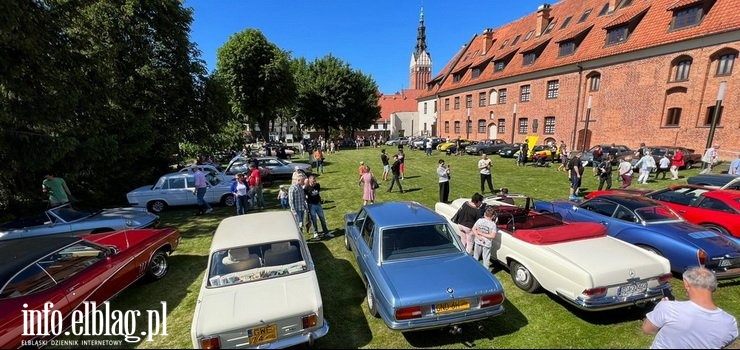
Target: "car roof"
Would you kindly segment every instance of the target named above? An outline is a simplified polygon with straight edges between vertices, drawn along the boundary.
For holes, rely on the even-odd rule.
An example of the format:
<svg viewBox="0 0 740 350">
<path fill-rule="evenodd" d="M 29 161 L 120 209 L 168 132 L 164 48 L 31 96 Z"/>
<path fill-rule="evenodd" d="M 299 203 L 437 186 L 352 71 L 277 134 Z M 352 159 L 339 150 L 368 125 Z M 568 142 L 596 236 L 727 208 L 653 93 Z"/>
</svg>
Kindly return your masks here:
<svg viewBox="0 0 740 350">
<path fill-rule="evenodd" d="M 81 240 L 79 237 L 69 236 L 44 236 L 42 237 L 33 237 L 29 238 L 0 241 L 0 288 L 21 269 L 57 250 Z"/>
<path fill-rule="evenodd" d="M 300 233 L 295 220 L 290 211 L 284 210 L 279 211 L 273 211 L 253 213 L 242 215 L 233 216 L 222 220 L 217 228 L 213 238 L 210 250 L 211 253 L 221 250 L 236 247 L 280 241 L 298 239 Z"/>
<path fill-rule="evenodd" d="M 596 197 L 593 199 L 606 199 L 632 210 L 644 207 L 661 206 L 663 205 L 659 202 L 649 198 L 641 196 L 628 194 L 620 194 L 617 193 L 613 194 L 608 194 Z"/>
<path fill-rule="evenodd" d="M 410 225 L 436 223 L 447 223 L 446 219 L 441 216 L 432 210 L 424 206 L 417 202 L 407 201 L 400 201 L 396 202 L 386 202 L 368 205 L 364 207 L 370 217 L 371 216 L 377 226 L 384 227 L 389 226 Z"/>
</svg>

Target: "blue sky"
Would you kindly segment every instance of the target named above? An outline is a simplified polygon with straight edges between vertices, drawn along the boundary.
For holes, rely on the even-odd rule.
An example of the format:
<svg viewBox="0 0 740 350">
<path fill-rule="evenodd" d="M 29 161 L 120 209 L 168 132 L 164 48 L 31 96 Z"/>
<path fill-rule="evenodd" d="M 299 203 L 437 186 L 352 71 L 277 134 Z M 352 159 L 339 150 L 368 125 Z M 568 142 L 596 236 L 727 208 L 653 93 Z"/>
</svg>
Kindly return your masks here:
<svg viewBox="0 0 740 350">
<path fill-rule="evenodd" d="M 343 0 L 185 0 L 185 6 L 194 9 L 194 19 L 191 29 L 191 40 L 196 43 L 209 70 L 216 67 L 217 50 L 234 34 L 249 28 L 259 29 L 268 40 L 284 50 L 290 51 L 293 57 L 304 57 L 309 61 L 331 54 L 347 63 L 353 68 L 373 77 L 382 92 L 390 94 L 409 87 L 409 61 L 415 47 L 420 9 L 423 5 L 428 50 L 433 60 L 433 77 L 443 68 L 459 49 L 471 39 L 473 35 L 482 33 L 485 28 L 495 28 L 534 12 L 544 0 L 468 0 L 460 1 L 438 0 L 377 0 L 371 1 Z"/>
</svg>

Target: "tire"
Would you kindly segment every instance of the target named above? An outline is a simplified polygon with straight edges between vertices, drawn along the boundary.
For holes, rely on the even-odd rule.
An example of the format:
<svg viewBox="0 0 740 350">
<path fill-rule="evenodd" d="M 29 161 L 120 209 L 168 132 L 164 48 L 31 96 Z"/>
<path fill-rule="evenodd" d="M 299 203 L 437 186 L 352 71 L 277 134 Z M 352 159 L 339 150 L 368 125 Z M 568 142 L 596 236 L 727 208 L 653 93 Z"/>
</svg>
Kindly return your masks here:
<svg viewBox="0 0 740 350">
<path fill-rule="evenodd" d="M 232 207 L 234 207 L 236 202 L 234 196 L 235 195 L 227 194 L 221 198 L 221 204 L 225 206 Z"/>
<path fill-rule="evenodd" d="M 659 256 L 663 256 L 663 254 L 658 250 L 650 246 L 644 245 L 638 245 L 638 247 L 639 247 L 655 254 Z"/>
<path fill-rule="evenodd" d="M 163 250 L 159 250 L 153 254 L 147 266 L 146 275 L 146 279 L 149 281 L 156 281 L 162 279 L 167 273 L 169 269 L 167 253 Z"/>
<path fill-rule="evenodd" d="M 727 236 L 732 237 L 729 231 L 723 227 L 719 225 L 707 223 L 705 223 L 700 225 L 706 228 L 717 232 Z"/>
<path fill-rule="evenodd" d="M 162 200 L 156 200 L 149 202 L 147 205 L 148 210 L 153 213 L 158 214 L 164 211 L 167 207 L 167 203 Z"/>
<path fill-rule="evenodd" d="M 685 165 L 685 169 L 688 170 L 692 168 L 694 163 L 691 161 L 687 161 Z"/>
<path fill-rule="evenodd" d="M 345 230 L 344 237 L 344 245 L 347 251 L 351 251 L 352 250 L 351 247 L 348 236 L 348 234 Z"/>
<path fill-rule="evenodd" d="M 515 285 L 521 289 L 529 293 L 533 293 L 539 290 L 541 286 L 536 279 L 526 267 L 516 261 L 512 261 L 510 264 L 510 274 Z"/>
<path fill-rule="evenodd" d="M 373 295 L 372 289 L 369 283 L 368 283 L 366 291 L 366 295 L 368 307 L 370 314 L 374 317 L 379 317 L 379 314 L 377 308 L 376 302 Z"/>
</svg>

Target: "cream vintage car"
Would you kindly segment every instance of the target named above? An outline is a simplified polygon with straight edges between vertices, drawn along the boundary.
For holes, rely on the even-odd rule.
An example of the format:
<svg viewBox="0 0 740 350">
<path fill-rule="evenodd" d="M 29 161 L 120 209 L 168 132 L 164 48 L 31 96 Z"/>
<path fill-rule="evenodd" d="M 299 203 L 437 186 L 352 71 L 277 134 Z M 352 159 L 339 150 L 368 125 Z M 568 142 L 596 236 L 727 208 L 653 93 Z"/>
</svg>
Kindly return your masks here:
<svg viewBox="0 0 740 350">
<path fill-rule="evenodd" d="M 515 205 L 499 201 L 496 197 L 485 198 L 484 203 L 495 206 L 499 231 L 491 247 L 491 259 L 508 267 L 514 284 L 521 289 L 533 293 L 542 288 L 560 297 L 580 309 L 594 311 L 646 304 L 651 301 L 657 301 L 670 293 L 670 280 L 672 276 L 668 260 L 662 257 L 606 235 L 603 226 L 595 223 L 564 223 L 558 213 L 540 213 L 530 210 L 531 199 L 521 195 L 508 196 L 514 201 Z M 436 211 L 450 220 L 467 199 L 458 199 L 449 204 L 439 202 L 434 206 Z"/>
<path fill-rule="evenodd" d="M 307 245 L 290 211 L 271 211 L 230 217 L 221 221 L 214 235 L 210 249 L 208 265 L 195 308 L 191 330 L 193 348 L 282 348 L 304 343 L 311 343 L 328 333 L 329 327 L 323 315 L 323 305 L 316 273 Z M 256 229 L 260 227 L 269 227 L 269 229 Z"/>
</svg>

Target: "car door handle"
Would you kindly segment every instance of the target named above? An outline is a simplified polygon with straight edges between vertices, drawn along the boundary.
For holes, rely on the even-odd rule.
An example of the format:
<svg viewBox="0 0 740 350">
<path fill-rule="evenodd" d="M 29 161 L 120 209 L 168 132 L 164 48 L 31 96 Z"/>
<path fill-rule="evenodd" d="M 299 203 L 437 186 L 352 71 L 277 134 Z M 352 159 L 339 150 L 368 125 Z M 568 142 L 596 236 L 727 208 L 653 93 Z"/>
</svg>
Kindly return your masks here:
<svg viewBox="0 0 740 350">
<path fill-rule="evenodd" d="M 603 221 L 599 222 L 603 225 L 608 226 L 609 224 L 609 223 L 605 221 Z"/>
<path fill-rule="evenodd" d="M 67 287 L 67 292 L 71 292 L 75 290 L 80 284 L 81 283 L 78 283 L 74 285 L 68 288 Z"/>
</svg>

